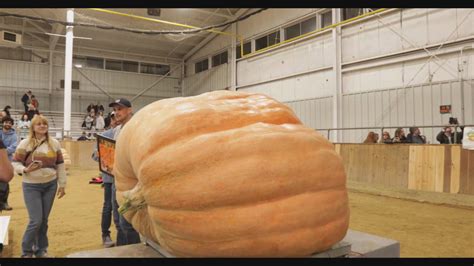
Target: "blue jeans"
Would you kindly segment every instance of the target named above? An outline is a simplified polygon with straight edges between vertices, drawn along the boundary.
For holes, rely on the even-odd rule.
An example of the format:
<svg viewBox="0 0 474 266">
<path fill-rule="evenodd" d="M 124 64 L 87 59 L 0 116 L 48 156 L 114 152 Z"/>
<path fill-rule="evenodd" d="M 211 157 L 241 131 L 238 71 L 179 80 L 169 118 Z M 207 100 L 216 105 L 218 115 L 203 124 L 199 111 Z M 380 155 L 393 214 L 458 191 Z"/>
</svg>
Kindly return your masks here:
<svg viewBox="0 0 474 266">
<path fill-rule="evenodd" d="M 141 242 L 140 237 L 137 231 L 133 228 L 131 224 L 126 221 L 123 216 L 119 214 L 119 227 L 117 231 L 117 240 L 116 245 L 119 246 L 139 243 Z M 113 184 L 112 187 L 112 195 L 113 199 L 112 200 L 113 208 L 117 208 L 118 210 L 118 204 L 116 200 L 116 191 L 115 184 Z"/>
<path fill-rule="evenodd" d="M 48 218 L 51 211 L 57 189 L 57 180 L 55 180 L 45 183 L 31 184 L 33 183 L 22 183 L 24 200 L 25 202 L 29 217 L 29 222 L 23 237 L 22 244 L 22 251 L 23 255 L 41 254 L 47 252 L 48 244 L 47 229 L 48 231 Z"/>
<path fill-rule="evenodd" d="M 111 200 L 115 200 L 112 194 L 112 183 L 103 183 L 104 187 L 104 200 L 102 212 L 101 228 L 102 230 L 102 237 L 110 236 L 110 232 L 109 229 L 111 225 L 112 216 L 113 216 L 113 220 L 118 233 L 120 229 L 119 224 L 119 220 L 118 205 L 117 203 L 113 204 Z"/>
</svg>

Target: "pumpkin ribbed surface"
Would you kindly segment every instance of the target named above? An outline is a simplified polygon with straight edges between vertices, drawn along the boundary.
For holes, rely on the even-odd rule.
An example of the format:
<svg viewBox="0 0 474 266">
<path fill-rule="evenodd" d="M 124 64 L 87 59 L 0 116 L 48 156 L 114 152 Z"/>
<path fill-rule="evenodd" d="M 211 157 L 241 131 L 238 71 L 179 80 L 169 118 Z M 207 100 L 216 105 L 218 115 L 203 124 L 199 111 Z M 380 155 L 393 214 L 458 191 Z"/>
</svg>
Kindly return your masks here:
<svg viewBox="0 0 474 266">
<path fill-rule="evenodd" d="M 158 242 L 162 247 L 175 256 L 196 257 L 245 257 L 306 256 L 328 249 L 344 237 L 348 228 L 349 216 L 347 191 L 345 185 L 346 178 L 341 158 L 334 150 L 333 145 L 313 129 L 304 126 L 289 107 L 263 94 L 223 91 L 216 91 L 192 97 L 165 99 L 148 105 L 135 114 L 122 130 L 116 144 L 114 171 L 119 202 L 126 218 L 141 234 Z"/>
</svg>

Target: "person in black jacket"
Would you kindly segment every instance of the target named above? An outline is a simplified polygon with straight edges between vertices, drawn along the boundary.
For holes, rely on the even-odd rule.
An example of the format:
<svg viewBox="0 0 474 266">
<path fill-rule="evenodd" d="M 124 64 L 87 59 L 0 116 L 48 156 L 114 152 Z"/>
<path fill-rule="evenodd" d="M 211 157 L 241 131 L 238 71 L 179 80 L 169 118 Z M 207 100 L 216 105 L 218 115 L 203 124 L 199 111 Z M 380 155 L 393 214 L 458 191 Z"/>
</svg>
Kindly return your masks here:
<svg viewBox="0 0 474 266">
<path fill-rule="evenodd" d="M 440 143 L 441 144 L 453 144 L 453 136 L 451 127 L 444 127 L 442 131 L 439 132 L 436 138 Z"/>
<path fill-rule="evenodd" d="M 397 128 L 395 132 L 395 135 L 393 139 L 392 138 L 392 143 L 407 143 L 407 141 L 404 130 L 403 128 Z"/>
<path fill-rule="evenodd" d="M 22 101 L 24 105 L 25 113 L 27 113 L 29 108 L 28 109 L 28 105 L 31 99 L 32 94 L 31 90 L 29 90 L 22 96 L 21 101 Z"/>
<path fill-rule="evenodd" d="M 421 135 L 420 129 L 416 127 L 412 127 L 408 130 L 411 132 L 407 135 L 407 143 L 426 144 L 426 140 L 425 136 Z"/>
<path fill-rule="evenodd" d="M 11 106 L 9 105 L 7 105 L 3 110 L 9 118 L 10 116 L 11 118 L 11 113 L 10 112 Z"/>
</svg>

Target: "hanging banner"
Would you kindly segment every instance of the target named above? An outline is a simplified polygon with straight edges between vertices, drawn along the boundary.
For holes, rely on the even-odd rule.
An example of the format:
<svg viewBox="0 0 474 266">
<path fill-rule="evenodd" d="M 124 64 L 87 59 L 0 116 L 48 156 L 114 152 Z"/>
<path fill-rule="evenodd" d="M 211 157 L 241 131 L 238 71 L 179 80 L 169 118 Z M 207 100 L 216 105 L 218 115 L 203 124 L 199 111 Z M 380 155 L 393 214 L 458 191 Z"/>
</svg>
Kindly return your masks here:
<svg viewBox="0 0 474 266">
<path fill-rule="evenodd" d="M 462 144 L 463 149 L 474 150 L 474 127 L 466 127 L 464 128 Z"/>
</svg>

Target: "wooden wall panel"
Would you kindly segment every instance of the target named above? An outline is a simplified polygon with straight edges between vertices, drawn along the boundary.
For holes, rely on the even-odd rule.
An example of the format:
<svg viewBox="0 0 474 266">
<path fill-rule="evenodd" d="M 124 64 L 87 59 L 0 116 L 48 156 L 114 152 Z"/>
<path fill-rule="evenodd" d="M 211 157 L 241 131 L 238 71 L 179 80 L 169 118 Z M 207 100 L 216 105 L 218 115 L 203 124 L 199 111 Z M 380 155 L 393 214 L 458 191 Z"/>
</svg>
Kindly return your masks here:
<svg viewBox="0 0 474 266">
<path fill-rule="evenodd" d="M 353 181 L 396 188 L 401 188 L 436 192 L 474 194 L 474 151 L 463 150 L 460 145 L 413 145 L 403 144 L 393 145 L 371 144 L 336 144 L 337 149 L 342 157 L 348 180 Z"/>
<path fill-rule="evenodd" d="M 452 147 L 448 146 L 445 146 L 444 153 L 444 177 L 443 188 L 443 192 L 449 193 L 450 192 L 451 182 L 452 159 Z"/>
<path fill-rule="evenodd" d="M 70 156 L 71 160 L 71 167 L 77 167 L 85 169 L 95 169 L 99 170 L 98 162 L 95 162 L 91 157 L 93 151 L 97 144 L 96 141 L 62 141 L 61 146 L 66 149 Z"/>
<path fill-rule="evenodd" d="M 449 176 L 450 182 L 449 191 L 445 191 L 445 192 L 454 193 L 459 193 L 460 185 L 460 180 L 461 158 L 461 147 L 459 146 L 451 146 L 451 153 L 450 170 L 451 168 L 450 174 L 450 178 Z"/>
<path fill-rule="evenodd" d="M 340 155 L 342 156 L 348 179 L 359 182 L 364 182 L 389 186 L 401 186 L 406 187 L 408 183 L 407 171 L 408 167 L 408 145 L 391 145 L 389 150 L 387 145 L 375 144 L 342 144 L 340 147 Z"/>
<path fill-rule="evenodd" d="M 461 155 L 461 161 L 460 168 L 461 166 L 460 177 L 460 188 L 459 193 L 466 194 L 474 194 L 474 151 L 470 151 L 463 149 L 462 148 Z"/>
</svg>

